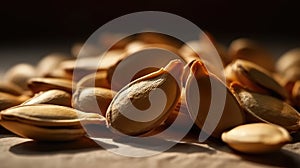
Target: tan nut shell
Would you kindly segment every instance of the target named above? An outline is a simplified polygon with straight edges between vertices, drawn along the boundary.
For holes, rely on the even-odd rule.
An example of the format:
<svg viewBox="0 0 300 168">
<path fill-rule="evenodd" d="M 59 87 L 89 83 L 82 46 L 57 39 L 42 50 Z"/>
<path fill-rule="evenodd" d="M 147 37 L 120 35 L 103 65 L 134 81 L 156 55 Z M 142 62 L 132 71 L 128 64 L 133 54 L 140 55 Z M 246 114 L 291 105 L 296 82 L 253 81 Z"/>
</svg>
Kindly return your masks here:
<svg viewBox="0 0 300 168">
<path fill-rule="evenodd" d="M 183 66 L 181 62 L 177 60 L 170 62 L 166 67 L 159 70 L 150 74 L 137 79 L 135 81 L 131 82 L 118 92 L 112 101 L 107 111 L 106 115 L 108 126 L 124 134 L 131 135 L 140 135 L 145 133 L 159 126 L 163 121 L 167 119 L 168 115 L 174 110 L 180 97 L 181 92 L 180 90 L 181 86 L 179 86 L 176 80 L 180 83 L 183 69 Z M 166 104 L 162 112 L 159 112 L 159 115 L 155 118 L 148 121 L 144 122 L 133 120 L 122 114 L 122 111 L 126 111 L 130 113 L 128 106 L 132 104 L 135 108 L 141 110 L 141 111 L 146 110 L 150 107 L 154 107 L 157 105 L 149 103 L 149 94 L 154 90 L 159 89 L 157 88 L 164 90 L 166 97 Z M 157 113 L 157 111 L 151 111 L 148 113 Z M 135 116 L 134 112 L 131 113 Z"/>
<path fill-rule="evenodd" d="M 24 105 L 43 104 L 51 104 L 64 106 L 71 107 L 71 94 L 65 91 L 53 89 L 54 90 L 50 90 L 43 92 L 41 92 L 35 95 L 34 96 L 23 103 L 21 104 Z"/>
<path fill-rule="evenodd" d="M 285 144 L 291 141 L 291 138 L 288 132 L 283 128 L 279 126 L 273 124 L 259 123 L 255 123 L 253 124 L 249 124 L 238 126 L 229 131 L 222 134 L 222 140 L 228 144 L 229 146 L 238 151 L 246 153 L 263 153 L 272 152 L 278 150 Z"/>
<path fill-rule="evenodd" d="M 232 83 L 230 87 L 235 96 L 239 102 L 241 106 L 247 113 L 247 122 L 263 122 L 276 124 L 281 126 L 291 132 L 298 131 L 300 128 L 300 114 L 292 107 L 288 104 L 276 98 L 266 95 L 251 92 L 244 89 L 237 83 Z"/>
<path fill-rule="evenodd" d="M 272 74 L 262 67 L 259 66 L 251 62 L 244 60 L 238 59 L 233 62 L 226 67 L 225 72 L 226 77 L 229 82 L 233 81 L 237 81 L 250 90 L 260 93 L 268 93 L 270 94 L 279 96 L 281 98 L 286 99 L 288 98 L 288 94 L 286 90 L 274 79 Z"/>
<path fill-rule="evenodd" d="M 28 86 L 33 93 L 38 93 L 42 91 L 45 91 L 55 89 L 63 90 L 67 92 L 72 93 L 72 85 L 77 86 L 72 81 L 68 79 L 54 78 L 31 78 L 28 82 Z"/>
<path fill-rule="evenodd" d="M 77 89 L 73 95 L 72 100 L 72 106 L 77 109 L 82 111 L 101 114 L 104 116 L 106 115 L 106 111 L 109 105 L 113 98 L 116 94 L 117 93 L 113 91 L 105 88 L 89 87 L 85 87 L 87 88 L 77 88 Z"/>
<path fill-rule="evenodd" d="M 186 98 L 187 106 L 189 110 L 191 116 L 195 121 L 196 125 L 204 131 L 209 132 L 206 130 L 214 128 L 214 125 L 207 125 L 204 127 L 204 123 L 214 123 L 206 120 L 211 106 L 217 106 L 220 104 L 211 104 L 212 95 L 211 90 L 212 90 L 211 81 L 217 86 L 215 89 L 222 88 L 226 89 L 226 97 L 224 109 L 223 109 L 221 117 L 211 135 L 215 137 L 220 137 L 223 131 L 233 127 L 245 123 L 245 118 L 244 113 L 240 107 L 236 99 L 235 98 L 223 82 L 220 81 L 217 77 L 212 74 L 208 74 L 208 73 L 203 64 L 199 61 L 195 61 L 192 65 L 190 74 L 187 81 L 186 88 Z M 200 100 L 195 99 L 195 92 L 199 92 Z M 200 90 L 194 90 L 198 88 Z M 195 102 L 199 100 L 201 102 Z"/>
</svg>

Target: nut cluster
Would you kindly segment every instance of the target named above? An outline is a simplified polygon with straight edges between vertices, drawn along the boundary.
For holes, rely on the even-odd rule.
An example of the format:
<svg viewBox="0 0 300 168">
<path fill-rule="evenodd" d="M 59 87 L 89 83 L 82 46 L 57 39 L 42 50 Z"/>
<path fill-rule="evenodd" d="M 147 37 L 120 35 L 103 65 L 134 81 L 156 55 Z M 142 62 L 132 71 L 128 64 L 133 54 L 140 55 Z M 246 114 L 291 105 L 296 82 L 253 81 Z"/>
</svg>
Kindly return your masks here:
<svg viewBox="0 0 300 168">
<path fill-rule="evenodd" d="M 157 33 L 141 33 L 126 38 L 113 45 L 106 53 L 100 53 L 96 46 L 86 46 L 80 51 L 82 45 L 76 44 L 71 51 L 73 57 L 60 54 L 52 54 L 45 57 L 35 66 L 23 63 L 13 67 L 6 72 L 4 79 L 0 84 L 0 125 L 19 136 L 41 141 L 67 141 L 76 139 L 86 135 L 84 125 L 95 125 L 106 128 L 119 135 L 142 136 L 150 136 L 173 124 L 178 128 L 193 123 L 204 132 L 209 132 L 212 127 L 211 136 L 222 140 L 235 150 L 247 153 L 262 153 L 277 150 L 291 141 L 290 133 L 298 132 L 300 128 L 300 115 L 298 111 L 300 107 L 300 49 L 294 49 L 286 53 L 275 62 L 274 57 L 267 50 L 257 43 L 249 39 L 240 39 L 234 40 L 227 49 L 210 37 L 220 56 L 225 68 L 223 72 L 209 60 L 202 56 L 210 51 L 198 41 L 192 41 L 186 44 L 168 36 Z M 132 76 L 129 82 L 125 82 L 126 74 L 122 75 L 112 82 L 113 75 L 117 68 L 122 69 L 133 65 L 131 60 L 135 54 L 149 49 L 150 48 L 158 48 L 169 51 L 178 55 L 177 59 L 164 58 L 151 60 L 152 67 L 146 67 Z M 218 104 L 211 104 L 212 94 L 211 90 L 217 88 L 224 88 L 226 96 L 221 116 L 215 126 L 204 126 L 208 123 L 214 123 L 213 119 L 208 119 L 211 106 L 218 106 Z M 221 76 L 226 77 L 226 81 L 221 81 Z M 156 97 L 163 91 L 163 97 Z M 179 115 L 181 120 L 174 122 Z M 200 97 L 195 99 L 197 92 Z M 160 105 L 165 99 L 164 106 Z M 120 62 L 127 62 L 121 66 Z M 103 59 L 99 60 L 99 54 Z M 97 65 L 101 60 L 101 66 Z M 76 57 L 80 53 L 81 57 Z"/>
</svg>

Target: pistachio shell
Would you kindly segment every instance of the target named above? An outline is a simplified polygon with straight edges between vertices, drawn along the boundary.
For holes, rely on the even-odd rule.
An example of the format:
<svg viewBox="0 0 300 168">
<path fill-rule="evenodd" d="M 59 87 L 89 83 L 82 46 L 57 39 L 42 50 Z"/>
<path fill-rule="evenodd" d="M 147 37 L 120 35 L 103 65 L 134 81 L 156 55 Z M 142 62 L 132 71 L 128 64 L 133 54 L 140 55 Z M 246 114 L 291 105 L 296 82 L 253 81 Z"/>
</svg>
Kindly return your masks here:
<svg viewBox="0 0 300 168">
<path fill-rule="evenodd" d="M 178 60 L 174 60 L 169 63 L 166 67 L 147 75 L 137 79 L 127 85 L 116 94 L 107 110 L 106 116 L 108 125 L 119 132 L 129 135 L 140 135 L 145 133 L 159 126 L 162 122 L 166 120 L 169 114 L 173 111 L 177 104 L 180 97 L 181 79 L 183 68 L 182 63 Z M 163 91 L 166 97 L 157 98 L 157 94 L 154 99 L 150 97 L 152 93 L 154 94 L 159 91 Z M 162 104 L 164 104 L 163 110 L 161 108 Z M 152 101 L 151 103 L 149 99 Z"/>
<path fill-rule="evenodd" d="M 54 53 L 49 55 L 48 55 L 42 58 L 37 65 L 36 69 L 37 73 L 37 76 L 42 77 L 44 77 L 51 73 L 52 71 L 58 67 L 59 63 L 63 61 L 68 59 L 68 56 L 67 56 L 63 54 L 58 53 Z"/>
<path fill-rule="evenodd" d="M 1 111 L 1 119 L 4 120 L 16 121 L 21 122 L 27 124 L 38 126 L 54 127 L 63 126 L 76 126 L 81 125 L 81 122 L 87 123 L 91 123 L 101 121 L 103 121 L 103 117 L 99 114 L 89 113 L 82 112 L 75 109 L 63 106 L 46 104 L 41 104 L 37 105 L 32 105 L 18 106 Z"/>
<path fill-rule="evenodd" d="M 43 104 L 49 104 L 60 105 L 64 106 L 71 107 L 71 94 L 67 92 L 61 90 L 57 90 L 53 89 L 55 90 L 50 90 L 43 92 L 41 92 L 37 94 L 33 97 L 21 104 L 24 105 Z"/>
<path fill-rule="evenodd" d="M 105 88 L 87 87 L 85 88 L 77 88 L 77 89 L 73 95 L 72 100 L 72 106 L 77 109 L 82 111 L 101 114 L 104 116 L 106 115 L 106 111 L 109 105 L 116 93 L 116 92 L 113 91 Z"/>
<path fill-rule="evenodd" d="M 23 89 L 16 85 L 12 83 L 5 82 L 1 82 L 0 85 L 0 92 L 2 92 L 10 94 L 17 96 L 18 96 L 22 95 L 24 91 L 23 90 Z"/>
<path fill-rule="evenodd" d="M 265 69 L 251 62 L 245 60 L 241 60 L 240 59 L 236 60 L 228 66 L 226 67 L 225 74 L 229 81 L 237 81 L 242 84 L 250 90 L 260 93 L 267 93 L 275 95 L 277 95 L 281 98 L 285 99 L 288 98 L 288 94 L 286 90 L 274 79 L 272 74 Z"/>
<path fill-rule="evenodd" d="M 24 100 L 24 99 L 19 97 L 19 96 L 12 95 L 7 93 L 0 92 L 0 110 L 3 110 L 8 108 L 11 107 L 21 104 Z"/>
<path fill-rule="evenodd" d="M 238 59 L 242 59 L 247 60 L 253 62 L 258 65 L 261 66 L 270 71 L 274 71 L 275 62 L 273 57 L 270 52 L 269 52 L 259 44 L 256 42 L 252 40 L 244 38 L 240 38 L 233 41 L 231 43 L 228 49 L 228 53 L 233 60 Z"/>
<path fill-rule="evenodd" d="M 4 76 L 4 80 L 8 82 L 13 83 L 20 87 L 24 90 L 28 90 L 27 84 L 27 80 L 33 77 L 36 77 L 36 71 L 34 67 L 32 65 L 23 63 L 22 64 L 18 64 L 14 66 L 7 71 Z"/>
<path fill-rule="evenodd" d="M 100 115 L 91 113 L 86 113 L 67 107 L 55 105 L 27 105 L 23 106 L 19 106 L 15 107 L 0 112 L 0 124 L 7 129 L 15 133 L 20 136 L 37 140 L 46 141 L 62 141 L 73 140 L 81 137 L 85 135 L 85 132 L 81 125 L 90 124 L 97 124 L 104 125 L 105 121 L 104 117 Z"/>
<path fill-rule="evenodd" d="M 238 102 L 223 82 L 222 82 L 214 75 L 208 73 L 203 64 L 199 61 L 195 61 L 191 66 L 191 70 L 186 85 L 186 98 L 187 106 L 189 110 L 191 117 L 195 120 L 195 124 L 204 131 L 208 133 L 208 129 L 212 129 L 215 125 L 211 125 L 204 127 L 204 124 L 211 121 L 206 121 L 211 106 L 217 106 L 220 104 L 211 104 L 212 95 L 211 90 L 216 89 L 224 88 L 226 91 L 226 97 L 223 111 L 220 119 L 212 133 L 212 136 L 216 137 L 220 137 L 222 132 L 225 130 L 244 123 L 245 119 L 244 113 L 239 106 Z M 195 99 L 196 93 L 194 92 L 199 92 L 199 99 Z M 217 87 L 212 88 L 212 84 Z M 194 90 L 198 88 L 200 90 Z"/>
<path fill-rule="evenodd" d="M 40 127 L 19 122 L 11 121 L 6 121 L 0 120 L 0 124 L 12 132 L 22 137 L 28 138 L 40 141 L 68 141 L 77 139 L 84 136 L 86 134 L 83 128 L 72 128 L 68 127 L 64 128 L 54 128 Z"/>
<path fill-rule="evenodd" d="M 300 107 L 300 80 L 298 80 L 294 85 L 293 89 L 292 90 L 292 100 L 295 105 L 298 109 L 299 111 Z"/>
<path fill-rule="evenodd" d="M 85 76 L 77 82 L 77 87 L 99 87 L 106 88 L 110 89 L 111 88 L 110 84 L 108 80 L 108 75 L 107 71 L 101 71 L 99 72 L 90 74 Z"/>
<path fill-rule="evenodd" d="M 279 73 L 284 74 L 285 74 L 286 70 L 292 67 L 299 67 L 300 63 L 300 48 L 297 48 L 290 50 L 285 53 L 280 57 L 276 63 L 276 69 Z"/>
<path fill-rule="evenodd" d="M 37 93 L 42 92 L 40 91 L 45 91 L 55 89 L 63 90 L 70 93 L 72 92 L 72 86 L 73 82 L 72 81 L 67 79 L 53 78 L 31 78 L 28 82 L 28 86 L 32 92 Z"/>
<path fill-rule="evenodd" d="M 264 122 L 276 124 L 281 126 L 292 132 L 300 130 L 300 114 L 292 107 L 286 103 L 276 98 L 269 96 L 251 92 L 244 89 L 237 83 L 232 83 L 230 87 L 235 96 L 238 100 L 241 106 L 247 113 L 247 118 L 248 122 Z"/>
<path fill-rule="evenodd" d="M 272 152 L 278 150 L 285 144 L 291 141 L 291 138 L 288 132 L 283 128 L 279 126 L 273 124 L 259 123 L 255 123 L 253 124 L 249 124 L 243 125 L 236 127 L 229 131 L 222 134 L 222 140 L 228 144 L 229 146 L 238 151 L 246 153 L 263 153 Z"/>
</svg>

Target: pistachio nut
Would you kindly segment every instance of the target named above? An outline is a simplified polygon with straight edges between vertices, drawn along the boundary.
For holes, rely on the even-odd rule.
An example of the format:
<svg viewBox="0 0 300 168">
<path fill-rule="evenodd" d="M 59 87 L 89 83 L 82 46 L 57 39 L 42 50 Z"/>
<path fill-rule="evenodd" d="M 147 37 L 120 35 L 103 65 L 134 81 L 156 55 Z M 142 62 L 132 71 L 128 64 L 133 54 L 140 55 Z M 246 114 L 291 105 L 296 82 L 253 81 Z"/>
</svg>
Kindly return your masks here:
<svg viewBox="0 0 300 168">
<path fill-rule="evenodd" d="M 228 53 L 232 60 L 238 59 L 242 59 L 250 61 L 258 65 L 263 67 L 269 71 L 271 71 L 271 72 L 275 70 L 274 65 L 275 67 L 275 63 L 273 55 L 258 43 L 250 39 L 245 38 L 241 38 L 233 41 L 231 43 L 228 49 Z"/>
<path fill-rule="evenodd" d="M 232 83 L 230 87 L 235 96 L 239 102 L 241 106 L 246 112 L 247 122 L 263 122 L 276 124 L 281 126 L 291 132 L 298 131 L 300 128 L 300 114 L 292 107 L 288 104 L 281 100 L 270 96 L 252 92 L 248 91 L 241 87 L 241 85 L 237 83 Z"/>
<path fill-rule="evenodd" d="M 283 87 L 274 79 L 272 74 L 265 69 L 251 62 L 245 60 L 237 59 L 226 67 L 225 72 L 226 77 L 229 82 L 229 83 L 233 81 L 237 81 L 249 89 L 255 92 L 267 94 L 275 95 L 283 99 L 287 99 L 288 98 L 288 94 L 284 87 Z"/>
<path fill-rule="evenodd" d="M 77 88 L 75 92 L 72 97 L 72 106 L 77 109 L 82 111 L 101 114 L 104 116 L 106 115 L 106 111 L 109 105 L 116 93 L 116 92 L 113 91 L 109 89 L 104 88 L 92 87 L 87 87 L 83 88 Z"/>
<path fill-rule="evenodd" d="M 29 64 L 22 63 L 14 66 L 7 71 L 4 76 L 4 79 L 6 82 L 13 83 L 18 86 L 22 88 L 24 90 L 28 90 L 27 83 L 28 79 L 33 78 L 31 77 L 36 77 L 36 70 L 33 66 Z"/>
<path fill-rule="evenodd" d="M 21 105 L 25 105 L 42 104 L 51 104 L 64 106 L 71 107 L 71 94 L 65 91 L 54 89 L 53 90 L 49 90 L 44 92 L 41 92 L 35 95 L 31 98 L 21 104 Z"/>
<path fill-rule="evenodd" d="M 22 103 L 27 99 L 25 98 L 29 99 L 28 98 L 27 96 L 16 96 L 8 93 L 0 92 L 0 110 L 3 110 L 8 108 L 11 107 L 18 105 Z"/>
<path fill-rule="evenodd" d="M 201 61 L 194 61 L 190 68 L 190 73 L 186 85 L 186 101 L 191 117 L 195 120 L 195 124 L 205 132 L 209 132 L 208 130 L 215 129 L 212 132 L 212 136 L 219 138 L 223 131 L 233 127 L 245 123 L 245 118 L 244 113 L 235 98 L 223 82 L 219 78 L 212 74 L 208 73 L 205 67 Z M 204 127 L 205 122 L 215 123 L 207 120 L 211 106 L 219 106 L 219 104 L 213 104 L 212 100 L 213 98 L 212 89 L 219 89 L 223 88 L 226 92 L 226 97 L 224 107 L 224 109 L 220 111 L 222 114 L 220 118 L 219 122 L 217 122 L 215 128 L 213 124 L 207 125 Z M 196 98 L 197 94 L 198 91 L 199 99 Z M 218 113 L 218 111 L 211 111 L 214 113 Z"/>
<path fill-rule="evenodd" d="M 42 77 L 44 77 L 51 73 L 53 70 L 57 68 L 60 63 L 61 62 L 68 59 L 68 56 L 67 56 L 63 54 L 58 53 L 55 53 L 48 55 L 42 58 L 39 62 L 36 67 L 37 76 Z"/>
<path fill-rule="evenodd" d="M 1 82 L 0 85 L 0 92 L 8 93 L 13 95 L 18 96 L 22 95 L 24 91 L 23 90 L 23 89 L 16 85 L 12 83 L 5 82 Z"/>
<path fill-rule="evenodd" d="M 98 114 L 81 112 L 72 108 L 66 107 L 65 106 L 38 104 L 40 105 L 33 105 L 17 106 L 0 112 L 1 118 L 0 123 L 2 126 L 20 136 L 36 140 L 47 141 L 64 141 L 73 140 L 81 137 L 85 135 L 85 131 L 82 127 L 82 124 L 98 124 L 103 125 L 105 121 L 104 117 Z"/>
<path fill-rule="evenodd" d="M 283 128 L 277 125 L 272 124 L 260 123 L 253 123 L 251 124 L 241 125 L 236 127 L 229 131 L 222 134 L 222 140 L 235 150 L 245 153 L 267 153 L 275 151 L 280 149 L 284 145 L 290 142 L 291 138 L 288 132 Z"/>
<path fill-rule="evenodd" d="M 290 50 L 285 53 L 280 57 L 276 63 L 276 68 L 277 72 L 282 73 L 280 74 L 285 74 L 286 70 L 293 67 L 299 67 L 300 65 L 300 48 L 296 48 L 291 50 Z"/>
<path fill-rule="evenodd" d="M 110 89 L 111 87 L 108 79 L 108 75 L 107 71 L 98 71 L 100 72 L 90 74 L 85 76 L 77 82 L 77 87 L 100 87 Z"/>
<path fill-rule="evenodd" d="M 72 92 L 72 87 L 73 83 L 76 87 L 76 84 L 71 81 L 71 80 L 59 78 L 31 78 L 28 82 L 28 88 L 34 93 L 38 93 L 41 91 L 45 91 L 54 89 L 63 90 L 70 93 Z"/>
<path fill-rule="evenodd" d="M 181 78 L 183 71 L 183 65 L 180 60 L 173 60 L 165 67 L 157 71 L 137 79 L 131 82 L 119 91 L 113 99 L 107 110 L 106 115 L 108 126 L 117 132 L 129 135 L 134 135 L 134 136 L 143 134 L 157 127 L 167 119 L 169 115 L 175 108 L 180 98 L 181 92 Z"/>
</svg>

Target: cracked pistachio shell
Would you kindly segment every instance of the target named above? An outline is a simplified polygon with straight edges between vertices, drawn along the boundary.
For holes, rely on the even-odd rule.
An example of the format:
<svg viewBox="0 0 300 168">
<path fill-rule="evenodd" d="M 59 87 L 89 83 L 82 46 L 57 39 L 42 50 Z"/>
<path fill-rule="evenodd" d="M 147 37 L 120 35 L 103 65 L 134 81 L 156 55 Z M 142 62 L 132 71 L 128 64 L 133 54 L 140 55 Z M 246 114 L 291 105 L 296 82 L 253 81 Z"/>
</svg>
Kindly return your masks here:
<svg viewBox="0 0 300 168">
<path fill-rule="evenodd" d="M 261 94 L 248 91 L 242 88 L 240 84 L 236 83 L 232 83 L 230 87 L 235 96 L 239 102 L 242 108 L 246 111 L 247 117 L 247 122 L 263 122 L 276 124 L 281 126 L 291 132 L 299 131 L 300 127 L 300 114 L 292 107 L 288 104 L 281 100 L 270 96 Z"/>
<path fill-rule="evenodd" d="M 167 119 L 169 115 L 175 108 L 180 98 L 181 92 L 181 79 L 183 71 L 183 64 L 178 60 L 173 60 L 165 67 L 157 71 L 137 79 L 131 82 L 119 91 L 113 99 L 107 111 L 106 115 L 108 126 L 113 130 L 129 135 L 140 135 L 156 128 Z M 152 95 L 157 95 L 154 99 Z"/>
<path fill-rule="evenodd" d="M 82 111 L 101 114 L 104 116 L 106 115 L 106 111 L 109 105 L 113 98 L 116 94 L 117 93 L 109 89 L 103 88 L 91 87 L 87 87 L 85 88 L 77 88 L 72 98 L 72 106 L 77 109 Z"/>
<path fill-rule="evenodd" d="M 226 143 L 232 148 L 238 151 L 245 153 L 266 153 L 275 151 L 280 149 L 282 146 L 291 141 L 291 138 L 288 132 L 283 128 L 277 125 L 264 123 L 254 123 L 250 124 L 242 125 L 236 127 L 229 131 L 222 134 L 222 140 Z"/>
<path fill-rule="evenodd" d="M 281 86 L 274 78 L 272 74 L 262 67 L 251 62 L 244 60 L 239 59 L 237 60 L 236 60 L 228 66 L 226 67 L 225 72 L 226 78 L 230 81 L 229 83 L 232 81 L 237 81 L 242 84 L 250 90 L 260 93 L 275 95 L 281 98 L 286 99 L 288 98 L 288 94 L 284 87 Z"/>
<path fill-rule="evenodd" d="M 245 123 L 245 117 L 243 112 L 235 98 L 223 82 L 213 74 L 209 74 L 201 61 L 195 61 L 191 66 L 189 76 L 187 80 L 186 87 L 186 101 L 191 117 L 195 120 L 195 124 L 205 132 L 209 132 L 209 130 L 212 130 L 212 136 L 219 138 L 224 130 L 228 129 L 241 124 Z M 226 97 L 224 101 L 224 109 L 220 111 L 211 111 L 211 113 L 222 113 L 219 121 L 214 125 L 214 121 L 208 121 L 209 110 L 213 107 L 220 106 L 219 102 L 214 104 L 212 100 L 217 98 L 212 96 L 212 89 L 220 89 L 223 88 L 226 92 Z M 196 92 L 198 92 L 198 100 Z"/>
<path fill-rule="evenodd" d="M 35 95 L 34 96 L 23 103 L 21 104 L 24 105 L 43 104 L 51 104 L 64 106 L 71 107 L 71 94 L 65 91 L 53 89 L 54 90 L 50 90 L 43 92 L 41 92 Z"/>
<path fill-rule="evenodd" d="M 28 82 L 28 86 L 33 93 L 38 93 L 42 91 L 46 91 L 54 89 L 57 89 L 62 90 L 67 92 L 72 93 L 72 87 L 73 83 L 74 85 L 76 84 L 71 81 L 73 80 L 58 78 L 31 78 Z"/>
<path fill-rule="evenodd" d="M 7 129 L 16 134 L 22 137 L 29 138 L 40 141 L 67 141 L 76 139 L 81 137 L 85 135 L 85 131 L 82 127 L 82 124 L 97 124 L 104 125 L 105 121 L 104 117 L 100 115 L 91 113 L 86 113 L 67 107 L 55 105 L 28 105 L 24 106 L 20 106 L 14 107 L 0 112 L 0 118 L 1 116 L 0 124 Z"/>
</svg>

